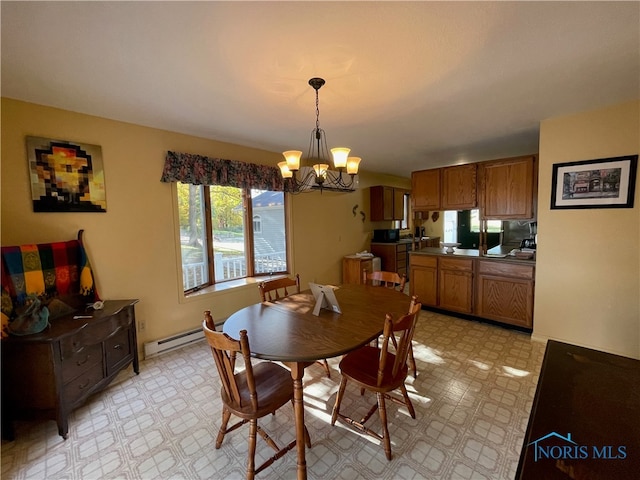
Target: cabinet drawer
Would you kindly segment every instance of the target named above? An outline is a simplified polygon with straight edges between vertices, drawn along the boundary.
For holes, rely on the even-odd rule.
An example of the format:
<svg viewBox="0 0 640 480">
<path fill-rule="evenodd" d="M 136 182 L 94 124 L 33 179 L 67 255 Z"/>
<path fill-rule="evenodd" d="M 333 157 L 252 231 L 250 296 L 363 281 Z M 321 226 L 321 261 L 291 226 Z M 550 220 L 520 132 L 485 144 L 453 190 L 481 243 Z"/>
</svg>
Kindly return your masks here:
<svg viewBox="0 0 640 480">
<path fill-rule="evenodd" d="M 101 343 L 105 340 L 120 328 L 127 327 L 132 324 L 133 317 L 132 316 L 133 309 L 127 308 L 105 319 L 99 318 L 91 320 L 84 328 L 74 335 L 65 338 L 61 340 L 61 348 L 62 360 L 70 358 L 87 346 Z"/>
<path fill-rule="evenodd" d="M 95 386 L 103 379 L 103 373 L 102 362 L 94 365 L 86 371 L 64 386 L 63 393 L 63 400 L 66 405 L 73 405 L 74 403 L 90 394 Z"/>
<path fill-rule="evenodd" d="M 439 266 L 441 269 L 462 271 L 467 272 L 473 272 L 473 260 L 469 259 L 457 258 L 458 259 L 450 258 L 439 258 Z"/>
<path fill-rule="evenodd" d="M 65 359 L 62 363 L 62 378 L 64 385 L 79 375 L 88 370 L 96 364 L 102 362 L 102 344 L 95 344 L 86 347 L 77 352 L 75 355 Z"/>
<path fill-rule="evenodd" d="M 132 347 L 129 337 L 130 328 L 119 330 L 116 334 L 105 342 L 105 346 L 107 367 L 107 376 L 111 375 L 113 372 L 118 370 L 119 364 L 123 360 L 131 358 L 133 354 Z"/>
<path fill-rule="evenodd" d="M 437 257 L 435 256 L 417 255 L 413 254 L 415 255 L 411 255 L 410 261 L 410 265 L 415 266 L 419 266 L 435 268 L 437 267 Z"/>
<path fill-rule="evenodd" d="M 534 265 L 527 265 L 513 264 L 502 262 L 498 260 L 495 261 L 479 261 L 479 274 L 509 277 L 525 279 L 533 279 L 534 275 Z"/>
</svg>

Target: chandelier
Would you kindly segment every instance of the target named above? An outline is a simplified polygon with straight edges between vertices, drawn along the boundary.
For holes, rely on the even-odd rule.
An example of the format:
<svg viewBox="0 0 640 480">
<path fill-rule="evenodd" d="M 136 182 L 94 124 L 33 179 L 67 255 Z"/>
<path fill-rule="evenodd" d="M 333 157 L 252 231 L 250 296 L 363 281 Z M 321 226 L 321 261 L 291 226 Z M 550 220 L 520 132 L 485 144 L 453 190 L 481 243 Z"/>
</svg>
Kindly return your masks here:
<svg viewBox="0 0 640 480">
<path fill-rule="evenodd" d="M 325 189 L 345 192 L 354 191 L 357 184 L 356 176 L 361 158 L 357 157 L 349 157 L 350 149 L 342 147 L 331 148 L 334 168 L 338 171 L 329 170 L 329 157 L 325 131 L 319 127 L 319 98 L 318 91 L 325 84 L 325 80 L 321 78 L 311 78 L 308 83 L 315 90 L 316 100 L 316 125 L 312 132 L 306 162 L 313 167 L 300 166 L 302 151 L 293 150 L 282 152 L 286 160 L 278 163 L 282 176 L 288 184 L 288 192 L 299 193 L 316 189 Z"/>
</svg>

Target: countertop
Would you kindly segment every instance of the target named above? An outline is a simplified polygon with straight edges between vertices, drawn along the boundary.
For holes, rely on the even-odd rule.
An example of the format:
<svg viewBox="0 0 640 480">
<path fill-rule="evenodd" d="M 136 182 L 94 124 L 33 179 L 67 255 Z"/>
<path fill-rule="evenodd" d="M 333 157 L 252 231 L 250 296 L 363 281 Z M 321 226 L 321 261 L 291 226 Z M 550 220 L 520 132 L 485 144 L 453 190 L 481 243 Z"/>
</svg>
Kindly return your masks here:
<svg viewBox="0 0 640 480">
<path fill-rule="evenodd" d="M 503 262 L 516 263 L 528 265 L 535 265 L 535 254 L 533 259 L 521 259 L 506 254 L 508 254 L 514 247 L 498 246 L 488 250 L 486 255 L 481 255 L 478 249 L 460 249 L 456 248 L 453 253 L 446 253 L 446 248 L 442 248 L 426 247 L 419 250 L 408 252 L 412 255 L 437 255 L 450 257 L 473 258 L 479 258 L 483 260 L 489 260 Z M 508 255 L 504 257 L 501 255 Z"/>
</svg>

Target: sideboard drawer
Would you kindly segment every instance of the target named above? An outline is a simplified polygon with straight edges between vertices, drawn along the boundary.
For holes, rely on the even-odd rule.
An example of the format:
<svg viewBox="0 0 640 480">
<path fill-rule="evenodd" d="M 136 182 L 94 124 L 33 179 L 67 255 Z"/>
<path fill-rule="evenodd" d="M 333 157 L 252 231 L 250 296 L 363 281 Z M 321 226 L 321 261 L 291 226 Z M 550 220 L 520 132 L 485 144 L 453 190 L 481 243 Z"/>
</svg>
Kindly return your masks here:
<svg viewBox="0 0 640 480">
<path fill-rule="evenodd" d="M 128 360 L 133 354 L 133 349 L 135 348 L 130 341 L 130 328 L 121 328 L 114 336 L 110 338 L 104 343 L 106 356 L 107 375 L 111 375 L 113 372 L 118 370 L 119 363 L 124 360 Z"/>
<path fill-rule="evenodd" d="M 65 384 L 90 368 L 97 363 L 102 364 L 102 344 L 95 344 L 82 349 L 72 356 L 63 360 L 62 365 L 62 380 Z"/>
<path fill-rule="evenodd" d="M 95 364 L 86 371 L 64 386 L 63 391 L 63 400 L 66 405 L 72 405 L 79 400 L 85 397 L 91 393 L 93 388 L 96 387 L 103 378 L 103 373 L 102 362 Z"/>
</svg>

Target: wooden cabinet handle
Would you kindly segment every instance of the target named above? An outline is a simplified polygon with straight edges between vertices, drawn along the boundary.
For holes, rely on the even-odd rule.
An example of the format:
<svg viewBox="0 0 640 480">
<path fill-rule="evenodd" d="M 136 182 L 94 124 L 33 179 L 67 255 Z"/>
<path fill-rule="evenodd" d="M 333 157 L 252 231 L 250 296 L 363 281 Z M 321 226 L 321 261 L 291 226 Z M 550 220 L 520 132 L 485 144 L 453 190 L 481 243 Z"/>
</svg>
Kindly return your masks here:
<svg viewBox="0 0 640 480">
<path fill-rule="evenodd" d="M 120 344 L 116 344 L 113 348 L 116 350 L 120 350 L 124 347 Z"/>
<path fill-rule="evenodd" d="M 79 386 L 79 389 L 82 390 L 86 388 L 86 387 L 90 385 L 91 381 L 90 379 L 88 380 L 87 381 L 87 382 L 82 385 Z"/>
</svg>

